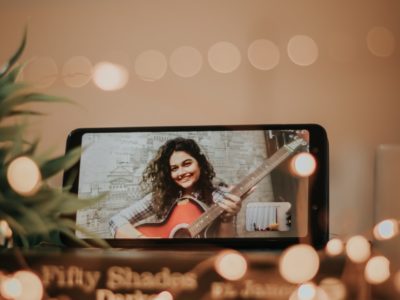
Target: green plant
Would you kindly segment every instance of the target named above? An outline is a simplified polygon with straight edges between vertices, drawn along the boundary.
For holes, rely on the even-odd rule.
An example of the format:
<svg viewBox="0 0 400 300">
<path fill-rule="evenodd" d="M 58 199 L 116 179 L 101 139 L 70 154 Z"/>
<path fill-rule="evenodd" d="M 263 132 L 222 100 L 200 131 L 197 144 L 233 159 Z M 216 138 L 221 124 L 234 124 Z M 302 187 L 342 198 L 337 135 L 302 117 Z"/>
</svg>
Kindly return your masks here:
<svg viewBox="0 0 400 300">
<path fill-rule="evenodd" d="M 50 159 L 45 155 L 36 154 L 39 140 L 29 141 L 25 139 L 24 134 L 29 124 L 25 119 L 29 116 L 38 116 L 42 113 L 27 108 L 31 103 L 38 102 L 48 103 L 61 102 L 72 102 L 64 98 L 33 92 L 29 89 L 29 85 L 23 82 L 18 82 L 17 77 L 24 65 L 15 65 L 25 48 L 27 35 L 26 29 L 22 41 L 17 51 L 0 69 L 0 220 L 6 221 L 11 229 L 14 241 L 17 245 L 27 248 L 46 243 L 59 246 L 63 245 L 60 235 L 83 245 L 88 245 L 75 237 L 74 231 L 79 230 L 92 237 L 94 237 L 83 228 L 78 228 L 73 220 L 63 217 L 66 214 L 70 214 L 99 200 L 99 198 L 82 201 L 74 194 L 70 193 L 65 189 L 51 187 L 47 182 L 49 178 L 69 168 L 77 162 L 81 153 L 81 149 L 75 149 L 64 155 Z M 8 169 L 11 163 L 21 157 L 27 157 L 37 165 L 40 171 L 41 179 L 34 192 L 27 194 L 15 190 L 8 177 Z M 106 246 L 106 242 L 95 238 L 98 245 Z"/>
</svg>

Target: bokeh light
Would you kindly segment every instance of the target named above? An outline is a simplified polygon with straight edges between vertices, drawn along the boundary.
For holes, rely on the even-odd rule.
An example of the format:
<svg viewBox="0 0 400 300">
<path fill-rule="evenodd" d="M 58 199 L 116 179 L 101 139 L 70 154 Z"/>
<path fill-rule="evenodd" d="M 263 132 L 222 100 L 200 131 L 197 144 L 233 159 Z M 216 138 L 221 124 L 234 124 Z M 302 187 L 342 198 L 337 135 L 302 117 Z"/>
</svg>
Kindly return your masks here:
<svg viewBox="0 0 400 300">
<path fill-rule="evenodd" d="M 239 253 L 234 251 L 222 251 L 218 256 L 215 261 L 215 268 L 218 274 L 224 278 L 228 280 L 238 280 L 242 278 L 246 274 L 247 270 L 247 262 L 245 258 Z"/>
<path fill-rule="evenodd" d="M 308 284 L 303 284 L 301 285 L 290 294 L 289 300 L 332 300 L 326 293 L 322 288 L 318 287 L 311 283 Z"/>
<path fill-rule="evenodd" d="M 306 284 L 302 284 L 298 287 L 297 294 L 299 299 L 304 300 L 310 300 L 314 298 L 316 294 L 316 288 L 315 284 L 311 283 L 304 283 Z"/>
<path fill-rule="evenodd" d="M 395 39 L 394 35 L 391 31 L 386 28 L 381 26 L 378 26 L 373 28 L 368 32 L 367 37 L 367 45 L 370 52 L 376 56 L 381 57 L 387 57 L 391 56 L 394 52 L 395 48 Z"/>
<path fill-rule="evenodd" d="M 83 56 L 74 56 L 67 61 L 63 66 L 62 71 L 62 76 L 65 84 L 70 87 L 77 88 L 85 86 L 92 78 L 93 66 L 89 59 Z"/>
<path fill-rule="evenodd" d="M 22 195 L 27 196 L 32 195 L 36 193 L 40 187 L 41 178 L 41 174 L 39 168 L 35 162 L 31 158 L 24 156 L 15 159 L 11 162 L 7 170 L 7 179 L 9 183 L 13 190 Z"/>
<path fill-rule="evenodd" d="M 320 282 L 319 287 L 324 290 L 327 295 L 328 295 L 330 300 L 342 300 L 346 299 L 347 293 L 346 287 L 344 283 L 340 280 L 336 278 L 330 277 L 324 279 Z"/>
<path fill-rule="evenodd" d="M 318 57 L 319 53 L 318 47 L 314 40 L 310 37 L 305 35 L 296 35 L 290 39 L 287 48 L 288 55 L 292 62 L 300 66 L 307 66 L 311 65 L 316 62 Z"/>
<path fill-rule="evenodd" d="M 19 271 L 14 274 L 14 277 L 20 281 L 22 285 L 22 294 L 15 298 L 15 300 L 41 300 L 43 296 L 44 291 L 42 282 L 38 276 L 34 273 L 29 271 Z"/>
<path fill-rule="evenodd" d="M 105 91 L 113 91 L 121 89 L 127 84 L 129 76 L 127 69 L 123 66 L 109 62 L 100 62 L 95 65 L 93 73 L 93 80 L 96 86 Z"/>
<path fill-rule="evenodd" d="M 217 43 L 210 47 L 208 54 L 208 60 L 211 67 L 216 71 L 220 73 L 230 73 L 237 69 L 241 62 L 241 56 L 240 52 L 236 46 L 229 42 L 222 41 Z"/>
<path fill-rule="evenodd" d="M 170 57 L 169 63 L 172 71 L 177 75 L 184 78 L 188 78 L 193 76 L 197 74 L 200 70 L 202 66 L 203 62 L 202 56 L 200 52 L 196 49 L 192 47 L 187 46 L 183 46 L 178 48 L 173 51 Z"/>
<path fill-rule="evenodd" d="M 280 258 L 279 265 L 279 269 L 280 273 L 284 279 L 291 283 L 303 283 L 311 280 L 315 276 L 318 271 L 319 267 L 319 258 L 317 253 L 314 248 L 308 245 L 304 244 L 299 244 L 291 247 L 284 251 Z"/>
<path fill-rule="evenodd" d="M 371 252 L 370 245 L 368 241 L 365 237 L 359 235 L 351 237 L 347 242 L 346 245 L 346 253 L 350 260 L 356 263 L 361 263 L 366 261 L 370 256 Z"/>
<path fill-rule="evenodd" d="M 307 177 L 311 175 L 315 172 L 316 168 L 316 161 L 313 155 L 307 152 L 301 152 L 292 157 L 291 164 L 291 170 L 296 176 L 303 177 Z"/>
<path fill-rule="evenodd" d="M 154 299 L 155 300 L 172 300 L 174 299 L 172 294 L 169 292 L 167 291 L 163 291 L 159 293 Z"/>
<path fill-rule="evenodd" d="M 11 228 L 10 228 L 8 223 L 4 220 L 0 220 L 0 236 L 3 235 L 5 236 L 3 237 L 10 238 L 12 236 L 12 232 Z"/>
<path fill-rule="evenodd" d="M 364 273 L 366 281 L 372 284 L 379 284 L 387 280 L 390 276 L 390 263 L 388 259 L 386 257 L 382 256 L 376 256 L 374 257 L 373 257 L 367 262 Z"/>
<path fill-rule="evenodd" d="M 340 239 L 336 238 L 329 240 L 326 246 L 326 253 L 330 256 L 335 256 L 339 255 L 343 252 L 344 248 L 344 244 L 343 243 Z"/>
<path fill-rule="evenodd" d="M 388 219 L 378 223 L 374 228 L 373 233 L 375 238 L 379 240 L 385 240 L 393 238 L 397 234 L 399 230 L 398 221 L 394 219 Z"/>
<path fill-rule="evenodd" d="M 53 58 L 44 56 L 39 57 L 35 57 L 31 59 L 23 69 L 23 79 L 28 82 L 32 84 L 37 88 L 42 89 L 48 88 L 55 83 L 58 75 L 58 67 L 56 63 Z"/>
<path fill-rule="evenodd" d="M 142 80 L 147 81 L 155 81 L 161 79 L 166 73 L 168 65 L 167 60 L 164 54 L 157 50 L 146 50 L 136 57 L 135 64 L 134 68 L 136 73 Z"/>
<path fill-rule="evenodd" d="M 280 53 L 278 47 L 271 41 L 263 39 L 259 39 L 250 44 L 248 51 L 248 58 L 251 64 L 256 68 L 260 70 L 270 70 L 277 66 L 280 60 Z"/>
<path fill-rule="evenodd" d="M 0 287 L 0 292 L 1 296 L 7 299 L 15 299 L 21 296 L 22 292 L 22 285 L 20 281 L 16 278 L 11 277 L 7 277 L 1 282 Z"/>
</svg>

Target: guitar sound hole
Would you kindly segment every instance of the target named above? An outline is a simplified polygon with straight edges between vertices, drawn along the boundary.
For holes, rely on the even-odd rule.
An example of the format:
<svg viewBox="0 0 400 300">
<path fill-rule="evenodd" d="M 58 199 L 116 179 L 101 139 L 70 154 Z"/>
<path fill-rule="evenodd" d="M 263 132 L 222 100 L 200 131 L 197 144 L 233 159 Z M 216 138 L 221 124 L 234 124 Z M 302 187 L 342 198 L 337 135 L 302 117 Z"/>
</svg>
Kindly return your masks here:
<svg viewBox="0 0 400 300">
<path fill-rule="evenodd" d="M 185 228 L 181 228 L 179 229 L 174 233 L 173 238 L 191 238 L 191 235 L 189 231 Z"/>
</svg>

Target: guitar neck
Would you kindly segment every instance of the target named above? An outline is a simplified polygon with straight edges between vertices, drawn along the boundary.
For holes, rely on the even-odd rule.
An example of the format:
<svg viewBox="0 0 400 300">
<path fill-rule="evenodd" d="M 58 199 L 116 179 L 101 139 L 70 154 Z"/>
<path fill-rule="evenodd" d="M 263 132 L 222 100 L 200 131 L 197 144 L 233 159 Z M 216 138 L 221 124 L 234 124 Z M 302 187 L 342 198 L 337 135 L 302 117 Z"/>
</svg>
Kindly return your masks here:
<svg viewBox="0 0 400 300">
<path fill-rule="evenodd" d="M 230 192 L 231 193 L 240 197 L 241 197 L 260 181 L 281 163 L 288 157 L 290 156 L 291 152 L 287 150 L 284 146 L 277 151 L 268 159 L 260 166 L 254 171 L 245 177 L 236 185 L 234 187 Z"/>
<path fill-rule="evenodd" d="M 235 195 L 241 197 L 260 181 L 274 169 L 294 152 L 300 145 L 304 143 L 304 140 L 298 139 L 289 144 L 282 147 L 277 151 L 270 157 L 260 166 L 254 171 L 241 180 L 230 192 L 230 193 Z M 217 204 L 213 204 L 210 208 L 197 219 L 188 229 L 192 237 L 194 237 L 201 233 L 207 227 L 225 211 Z"/>
</svg>

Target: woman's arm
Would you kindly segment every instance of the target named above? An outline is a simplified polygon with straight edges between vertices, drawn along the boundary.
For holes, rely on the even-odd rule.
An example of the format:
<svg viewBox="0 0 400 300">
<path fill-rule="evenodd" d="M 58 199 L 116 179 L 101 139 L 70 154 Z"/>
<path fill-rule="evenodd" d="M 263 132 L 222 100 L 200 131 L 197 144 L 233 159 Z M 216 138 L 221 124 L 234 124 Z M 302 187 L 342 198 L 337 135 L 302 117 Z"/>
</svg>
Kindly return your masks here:
<svg viewBox="0 0 400 300">
<path fill-rule="evenodd" d="M 218 230 L 218 236 L 223 237 L 236 237 L 236 228 L 235 219 L 241 208 L 241 198 L 235 195 L 229 193 L 225 193 L 223 200 L 218 202 L 218 205 L 224 209 L 224 213 L 220 217 L 220 222 Z"/>
<path fill-rule="evenodd" d="M 230 193 L 229 192 L 232 189 L 232 185 L 228 190 L 228 192 L 225 192 L 222 200 L 218 201 L 217 200 L 217 204 L 224 209 L 224 213 L 220 217 L 220 222 L 218 230 L 218 236 L 223 237 L 234 237 L 237 235 L 236 228 L 236 217 L 241 209 L 242 205 L 242 200 L 251 194 L 256 189 L 253 187 L 241 197 Z"/>
<path fill-rule="evenodd" d="M 112 217 L 109 222 L 111 233 L 114 238 L 133 238 L 144 237 L 139 231 L 135 229 L 134 224 L 148 217 L 154 213 L 151 204 L 151 197 L 147 197 L 135 202 L 128 207 L 122 210 Z"/>
<path fill-rule="evenodd" d="M 116 229 L 114 237 L 123 239 L 124 238 L 141 238 L 145 237 L 142 233 L 137 230 L 132 224 L 128 223 L 126 224 L 121 226 Z"/>
</svg>

